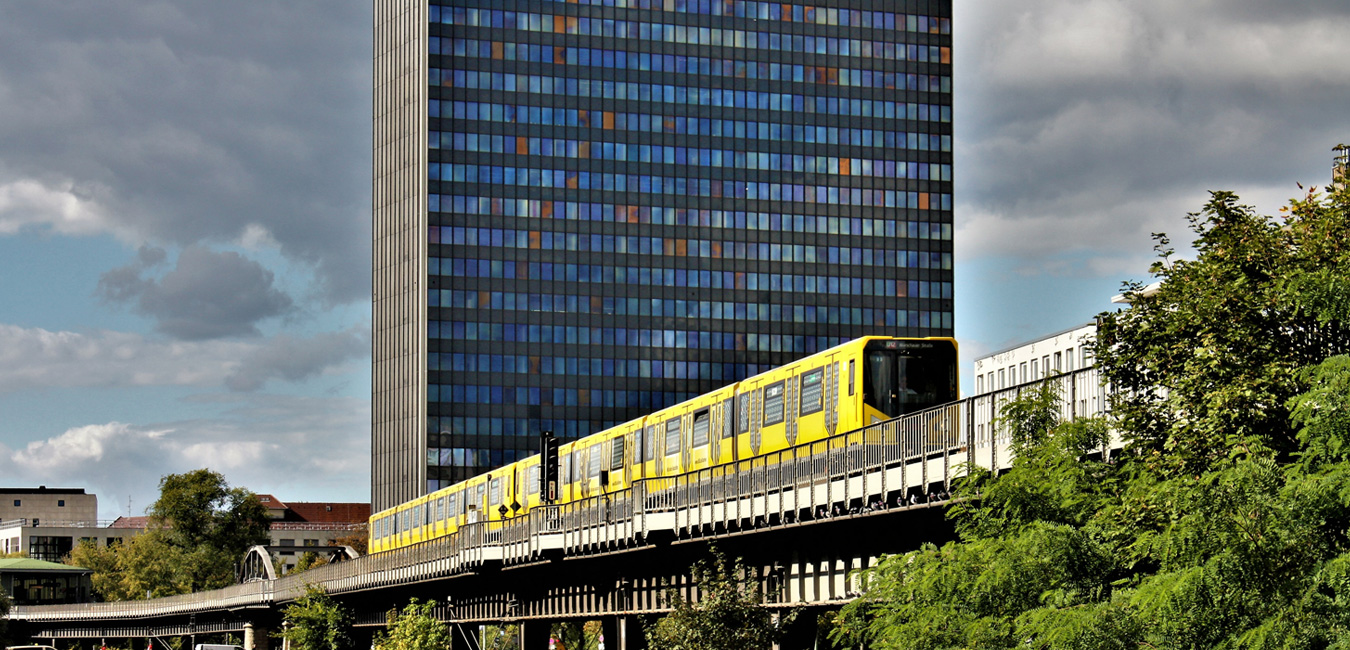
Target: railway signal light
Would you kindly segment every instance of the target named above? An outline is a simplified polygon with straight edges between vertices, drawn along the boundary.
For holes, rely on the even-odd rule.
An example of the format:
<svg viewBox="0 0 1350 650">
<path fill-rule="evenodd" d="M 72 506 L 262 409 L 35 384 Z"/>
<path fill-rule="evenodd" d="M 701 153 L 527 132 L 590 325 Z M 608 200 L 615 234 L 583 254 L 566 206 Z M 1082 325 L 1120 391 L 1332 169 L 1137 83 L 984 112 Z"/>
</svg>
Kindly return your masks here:
<svg viewBox="0 0 1350 650">
<path fill-rule="evenodd" d="M 540 487 L 541 500 L 546 503 L 552 503 L 556 501 L 557 495 L 559 456 L 558 451 L 558 440 L 551 431 L 545 431 L 540 434 L 540 452 L 541 458 Z"/>
</svg>

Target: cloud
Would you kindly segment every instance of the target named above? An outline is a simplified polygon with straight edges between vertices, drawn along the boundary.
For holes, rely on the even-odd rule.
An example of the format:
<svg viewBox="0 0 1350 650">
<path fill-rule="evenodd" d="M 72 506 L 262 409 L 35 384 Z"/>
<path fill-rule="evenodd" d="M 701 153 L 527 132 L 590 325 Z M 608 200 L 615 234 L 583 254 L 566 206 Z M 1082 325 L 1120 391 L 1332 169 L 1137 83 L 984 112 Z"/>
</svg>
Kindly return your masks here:
<svg viewBox="0 0 1350 650">
<path fill-rule="evenodd" d="M 225 378 L 225 385 L 235 391 L 257 391 L 268 379 L 281 379 L 293 382 L 309 378 L 346 360 L 366 357 L 370 353 L 368 336 L 362 332 L 348 331 L 321 334 L 309 339 L 299 339 L 289 336 L 279 336 L 249 352 L 239 367 Z"/>
<path fill-rule="evenodd" d="M 100 279 L 98 289 L 99 295 L 112 302 L 133 303 L 136 311 L 156 319 L 159 331 L 179 339 L 199 340 L 238 336 L 258 336 L 257 322 L 289 313 L 293 307 L 293 300 L 273 286 L 274 275 L 259 264 L 233 252 L 214 252 L 199 246 L 189 246 L 179 254 L 176 267 L 158 280 L 143 278 L 141 273 L 164 261 L 163 250 L 142 248 L 134 264 L 105 272 Z"/>
<path fill-rule="evenodd" d="M 1350 85 L 1350 6 L 1342 2 L 1285 3 L 1227 0 L 1176 3 L 1159 0 L 1035 0 L 1029 3 L 955 3 L 957 253 L 966 260 L 992 255 L 1020 258 L 1023 268 L 1049 267 L 1050 272 L 1064 272 L 1044 259 L 1072 254 L 1071 273 L 1114 273 L 1129 260 L 1151 257 L 1150 232 L 1167 231 L 1183 244 L 1186 213 L 1200 210 L 1212 189 L 1234 190 L 1269 214 L 1298 192 L 1294 182 L 1324 184 L 1329 181 L 1330 147 L 1350 133 L 1350 114 L 1344 108 Z"/>
<path fill-rule="evenodd" d="M 71 183 L 48 185 L 34 179 L 15 179 L 0 183 L 0 235 L 12 235 L 23 231 L 43 229 L 65 235 L 86 235 L 117 231 L 116 225 L 109 219 L 106 208 L 97 200 L 97 191 L 77 188 Z"/>
<path fill-rule="evenodd" d="M 199 0 L 174 3 L 148 3 L 135 0 L 75 0 L 64 3 L 21 3 L 6 8 L 0 36 L 0 144 L 6 152 L 0 174 L 0 193 L 36 195 L 45 208 L 21 219 L 0 208 L 0 233 L 12 232 L 13 223 L 44 224 L 63 235 L 115 231 L 134 243 L 182 246 L 249 240 L 265 230 L 289 259 L 315 267 L 322 299 L 340 303 L 369 297 L 369 268 L 350 261 L 369 257 L 371 57 L 369 11 L 356 4 L 325 5 L 277 1 L 231 6 Z M 86 199 L 83 188 L 100 188 L 95 202 Z"/>
<path fill-rule="evenodd" d="M 356 343 L 368 339 L 363 331 L 320 334 L 312 338 L 285 337 L 279 340 L 247 341 L 217 340 L 188 342 L 155 340 L 133 333 L 103 331 L 94 333 L 58 332 L 0 324 L 0 393 L 48 389 L 171 386 L 204 387 L 226 386 L 235 391 L 254 391 L 270 380 L 296 383 L 322 374 L 337 372 L 345 363 L 368 353 L 368 347 Z M 291 349 L 303 351 L 294 358 L 282 352 Z"/>
<path fill-rule="evenodd" d="M 223 473 L 230 484 L 296 501 L 367 501 L 369 497 L 369 404 L 364 400 L 345 398 L 279 398 L 272 395 L 233 396 L 222 416 L 209 419 L 142 424 L 112 422 L 74 427 L 56 435 L 13 450 L 0 445 L 0 473 L 17 483 L 83 487 L 99 496 L 103 518 L 126 514 L 127 497 L 133 501 L 132 514 L 140 514 L 157 496 L 160 477 L 204 467 Z"/>
</svg>

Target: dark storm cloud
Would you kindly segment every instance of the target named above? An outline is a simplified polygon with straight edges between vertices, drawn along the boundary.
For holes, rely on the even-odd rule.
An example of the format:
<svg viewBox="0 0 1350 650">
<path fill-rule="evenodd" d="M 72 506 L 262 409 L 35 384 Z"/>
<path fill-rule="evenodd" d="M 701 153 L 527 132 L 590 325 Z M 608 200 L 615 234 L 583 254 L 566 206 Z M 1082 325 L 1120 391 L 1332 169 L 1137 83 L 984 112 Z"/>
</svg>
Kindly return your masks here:
<svg viewBox="0 0 1350 650">
<path fill-rule="evenodd" d="M 181 245 L 237 240 L 253 223 L 266 229 L 288 257 L 316 265 L 322 298 L 338 303 L 368 296 L 370 136 L 370 12 L 364 3 L 276 2 L 259 3 L 94 1 L 55 2 L 23 2 L 6 5 L 0 34 L 0 184 L 34 181 L 101 198 L 109 229 L 148 241 Z"/>
<path fill-rule="evenodd" d="M 136 311 L 156 319 L 156 330 L 176 338 L 186 340 L 201 340 L 235 336 L 257 336 L 256 322 L 288 313 L 294 307 L 291 298 L 273 287 L 274 275 L 257 263 L 232 252 L 217 253 L 198 246 L 188 246 L 178 257 L 176 267 L 158 279 L 143 277 L 144 271 L 163 260 L 163 251 L 143 248 L 136 263 L 103 273 L 98 286 L 99 295 L 109 301 L 133 304 Z"/>
<path fill-rule="evenodd" d="M 267 380 L 276 379 L 298 382 L 334 369 L 342 363 L 350 359 L 369 358 L 369 336 L 357 331 L 340 332 L 320 334 L 310 339 L 298 339 L 288 336 L 279 336 L 269 340 L 267 344 L 254 350 L 245 357 L 237 370 L 225 378 L 225 385 L 233 391 L 244 392 L 258 390 Z"/>
<path fill-rule="evenodd" d="M 1029 3 L 955 3 L 958 245 L 966 254 L 1022 257 L 1030 267 L 1044 267 L 1046 256 L 1076 250 L 1095 262 L 1070 272 L 1118 273 L 1148 251 L 1150 231 L 1182 229 L 1185 212 L 1198 210 L 1211 189 L 1233 189 L 1269 214 L 1298 192 L 1295 182 L 1326 184 L 1329 180 L 1331 146 L 1350 137 L 1350 47 L 1350 4 L 1332 1 L 1293 3 L 1220 0 L 1202 2 L 1042 0 Z M 1132 257 L 1122 264 L 1100 263 L 1100 256 Z"/>
</svg>

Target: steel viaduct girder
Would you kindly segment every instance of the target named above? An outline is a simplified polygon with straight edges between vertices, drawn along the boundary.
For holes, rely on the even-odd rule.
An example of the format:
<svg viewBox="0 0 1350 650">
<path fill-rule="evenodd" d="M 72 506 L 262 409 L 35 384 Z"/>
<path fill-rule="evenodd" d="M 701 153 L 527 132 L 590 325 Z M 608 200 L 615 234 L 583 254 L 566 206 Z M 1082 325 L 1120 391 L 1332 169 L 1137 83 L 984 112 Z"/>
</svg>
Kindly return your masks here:
<svg viewBox="0 0 1350 650">
<path fill-rule="evenodd" d="M 697 588 L 690 582 L 689 569 L 694 562 L 710 558 L 709 543 L 714 544 L 727 559 L 741 558 L 770 608 L 835 607 L 857 595 L 849 573 L 868 566 L 883 554 L 907 552 L 926 542 L 942 543 L 954 536 L 940 503 L 853 514 L 732 534 L 655 539 L 644 545 L 591 555 L 517 565 L 487 564 L 473 572 L 334 593 L 335 599 L 352 609 L 357 627 L 380 628 L 386 625 L 388 610 L 404 606 L 412 598 L 438 603 L 437 616 L 445 622 L 469 625 L 657 616 L 670 610 L 666 593 L 672 591 L 689 600 L 698 600 Z M 20 633 L 35 639 L 83 639 L 140 638 L 243 631 L 248 623 L 261 630 L 279 630 L 283 606 L 300 594 L 275 598 L 270 606 L 259 605 L 120 620 L 13 621 Z"/>
</svg>

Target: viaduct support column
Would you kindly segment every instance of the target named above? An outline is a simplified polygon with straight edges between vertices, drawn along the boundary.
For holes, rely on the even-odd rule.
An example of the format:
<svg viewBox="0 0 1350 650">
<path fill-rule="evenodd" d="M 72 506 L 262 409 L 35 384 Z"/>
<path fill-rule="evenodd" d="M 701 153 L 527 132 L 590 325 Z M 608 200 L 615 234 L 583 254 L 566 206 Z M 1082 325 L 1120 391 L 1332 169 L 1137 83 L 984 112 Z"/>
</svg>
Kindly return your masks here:
<svg viewBox="0 0 1350 650">
<path fill-rule="evenodd" d="M 549 650 L 550 630 L 551 626 L 550 621 L 531 619 L 519 621 L 519 639 L 520 643 L 519 650 Z"/>
<path fill-rule="evenodd" d="M 614 621 L 615 635 L 615 641 L 613 645 L 609 644 L 610 635 L 606 630 L 607 650 L 647 650 L 641 622 L 637 616 L 629 615 L 616 617 Z"/>
</svg>

